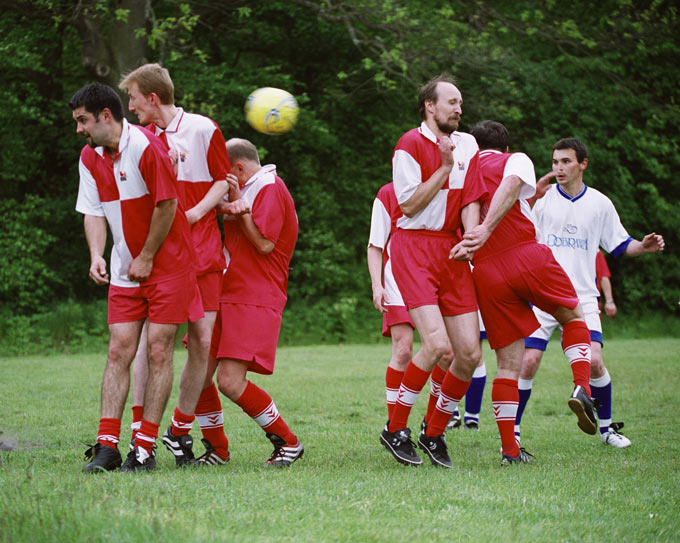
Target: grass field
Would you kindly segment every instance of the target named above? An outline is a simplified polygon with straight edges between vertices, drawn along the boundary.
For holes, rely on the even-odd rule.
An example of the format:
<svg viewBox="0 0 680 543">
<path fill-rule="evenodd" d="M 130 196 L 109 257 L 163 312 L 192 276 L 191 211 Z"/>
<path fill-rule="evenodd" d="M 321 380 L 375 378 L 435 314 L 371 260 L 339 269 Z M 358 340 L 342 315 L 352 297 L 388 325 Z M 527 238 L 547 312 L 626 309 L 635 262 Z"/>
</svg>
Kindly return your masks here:
<svg viewBox="0 0 680 543">
<path fill-rule="evenodd" d="M 104 355 L 0 358 L 0 440 L 18 445 L 16 450 L 0 453 L 0 541 L 110 542 L 157 541 L 207 542 L 344 541 L 362 542 L 573 541 L 581 542 L 680 541 L 680 446 L 677 417 L 680 412 L 680 339 L 617 340 L 607 342 L 604 356 L 614 383 L 614 421 L 623 420 L 633 447 L 617 451 L 580 432 L 565 402 L 571 390 L 570 371 L 556 341 L 550 344 L 523 421 L 522 444 L 538 458 L 535 465 L 501 467 L 497 432 L 490 404 L 490 385 L 496 361 L 486 345 L 484 353 L 489 375 L 479 432 L 449 430 L 448 442 L 455 469 L 444 470 L 427 463 L 416 469 L 398 465 L 377 440 L 385 418 L 383 379 L 390 345 L 293 347 L 279 349 L 275 376 L 252 378 L 272 394 L 280 411 L 305 445 L 305 457 L 285 471 L 260 468 L 272 449 L 259 427 L 235 406 L 224 400 L 225 420 L 233 456 L 228 465 L 198 470 L 175 470 L 172 454 L 160 446 L 157 472 L 137 474 L 108 473 L 96 476 L 82 474 L 82 453 L 95 436 L 99 412 L 99 391 Z M 409 420 L 415 433 L 424 413 L 427 397 L 422 393 Z M 125 411 L 122 442 L 129 438 L 130 408 Z M 184 353 L 177 351 L 175 368 L 178 375 Z M 160 428 L 169 425 L 170 407 Z M 176 385 L 169 405 L 176 401 Z"/>
</svg>

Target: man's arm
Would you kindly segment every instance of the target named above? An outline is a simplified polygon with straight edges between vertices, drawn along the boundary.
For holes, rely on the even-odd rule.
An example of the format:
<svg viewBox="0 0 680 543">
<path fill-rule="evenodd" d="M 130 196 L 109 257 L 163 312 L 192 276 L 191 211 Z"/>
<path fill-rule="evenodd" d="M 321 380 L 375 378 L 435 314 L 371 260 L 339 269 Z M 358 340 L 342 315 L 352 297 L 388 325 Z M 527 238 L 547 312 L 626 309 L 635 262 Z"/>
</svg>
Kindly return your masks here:
<svg viewBox="0 0 680 543">
<path fill-rule="evenodd" d="M 254 245 L 258 252 L 264 255 L 271 253 L 275 246 L 275 243 L 269 240 L 263 236 L 257 227 L 250 213 L 238 215 L 238 219 L 245 235 L 248 240 Z"/>
<path fill-rule="evenodd" d="M 186 212 L 186 216 L 189 223 L 191 226 L 202 218 L 210 211 L 217 206 L 229 189 L 229 185 L 226 180 L 222 180 L 213 182 L 211 188 L 197 204 Z"/>
<path fill-rule="evenodd" d="M 613 292 L 611 282 L 608 276 L 604 276 L 600 278 L 600 286 L 604 300 L 604 307 L 606 315 L 611 318 L 615 316 L 617 312 L 617 308 L 614 302 Z"/>
<path fill-rule="evenodd" d="M 503 179 L 493 196 L 487 213 L 482 223 L 469 229 L 464 225 L 466 230 L 462 241 L 453 248 L 449 257 L 458 260 L 470 260 L 471 254 L 481 248 L 504 217 L 518 199 L 523 183 L 522 179 L 514 174 Z"/>
<path fill-rule="evenodd" d="M 628 256 L 634 257 L 646 254 L 650 254 L 663 251 L 665 247 L 665 242 L 662 236 L 655 233 L 650 233 L 644 237 L 642 241 L 634 240 L 631 241 L 626 248 L 624 254 Z"/>
<path fill-rule="evenodd" d="M 399 205 L 405 216 L 412 217 L 422 210 L 429 204 L 439 191 L 447 180 L 454 164 L 453 155 L 454 145 L 448 137 L 443 137 L 438 144 L 442 162 L 439 168 L 433 173 L 429 179 L 418 186 L 412 196 L 405 202 Z"/>
<path fill-rule="evenodd" d="M 89 271 L 89 277 L 98 285 L 104 285 L 109 282 L 109 278 L 106 268 L 106 262 L 103 255 L 105 249 L 107 234 L 107 226 L 106 217 L 100 216 L 86 215 L 84 217 L 84 228 L 90 254 L 91 264 Z"/>
<path fill-rule="evenodd" d="M 132 262 L 128 271 L 128 276 L 131 281 L 143 282 L 147 280 L 151 274 L 153 263 L 153 259 L 155 255 L 170 231 L 175 215 L 177 207 L 177 198 L 170 199 L 159 201 L 154 209 L 151 220 L 148 234 L 143 247 L 140 253 Z"/>
<path fill-rule="evenodd" d="M 536 184 L 536 191 L 533 197 L 526 199 L 532 210 L 537 200 L 543 197 L 551 187 L 550 180 L 556 176 L 556 172 L 551 171 L 539 179 Z"/>
<path fill-rule="evenodd" d="M 367 250 L 367 259 L 369 274 L 371 278 L 373 302 L 376 309 L 382 313 L 386 312 L 386 308 L 384 306 L 386 299 L 386 292 L 382 284 L 382 272 L 383 250 L 380 248 L 370 244 Z"/>
</svg>

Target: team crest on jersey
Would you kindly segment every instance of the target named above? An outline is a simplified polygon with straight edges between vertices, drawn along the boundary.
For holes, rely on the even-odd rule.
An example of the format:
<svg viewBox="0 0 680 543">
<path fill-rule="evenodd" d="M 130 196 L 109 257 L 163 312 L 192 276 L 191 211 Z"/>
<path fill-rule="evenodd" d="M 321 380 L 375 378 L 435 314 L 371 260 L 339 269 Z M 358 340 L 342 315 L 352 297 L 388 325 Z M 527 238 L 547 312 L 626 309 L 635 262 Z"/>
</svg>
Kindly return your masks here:
<svg viewBox="0 0 680 543">
<path fill-rule="evenodd" d="M 181 162 L 185 162 L 187 155 L 187 153 L 185 152 L 181 152 L 180 154 L 180 158 Z"/>
<path fill-rule="evenodd" d="M 578 228 L 577 227 L 577 226 L 571 224 L 567 224 L 563 229 L 565 232 L 572 235 L 576 233 Z"/>
<path fill-rule="evenodd" d="M 461 171 L 465 169 L 465 163 L 460 161 L 458 163 L 458 169 Z"/>
<path fill-rule="evenodd" d="M 127 177 L 126 172 L 122 171 L 119 172 L 120 181 L 126 181 L 127 179 Z"/>
</svg>

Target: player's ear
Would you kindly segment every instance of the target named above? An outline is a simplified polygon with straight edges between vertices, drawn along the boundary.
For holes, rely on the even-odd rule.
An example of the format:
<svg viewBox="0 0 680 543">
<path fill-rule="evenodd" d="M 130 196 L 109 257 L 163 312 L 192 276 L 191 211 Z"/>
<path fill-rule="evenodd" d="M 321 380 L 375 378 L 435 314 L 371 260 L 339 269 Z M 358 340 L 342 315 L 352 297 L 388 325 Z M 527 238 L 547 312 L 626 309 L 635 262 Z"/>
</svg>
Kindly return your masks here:
<svg viewBox="0 0 680 543">
<path fill-rule="evenodd" d="M 580 163 L 581 169 L 581 171 L 585 171 L 588 165 L 588 158 L 584 158 L 584 160 Z"/>
</svg>

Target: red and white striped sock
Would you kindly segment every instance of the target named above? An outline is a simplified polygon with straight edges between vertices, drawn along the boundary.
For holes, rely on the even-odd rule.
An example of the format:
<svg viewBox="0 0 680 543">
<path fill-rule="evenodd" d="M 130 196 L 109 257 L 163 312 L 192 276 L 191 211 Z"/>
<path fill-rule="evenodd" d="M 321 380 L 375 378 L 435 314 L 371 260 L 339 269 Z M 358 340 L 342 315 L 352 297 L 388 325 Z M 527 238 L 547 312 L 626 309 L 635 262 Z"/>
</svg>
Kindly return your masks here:
<svg viewBox="0 0 680 543">
<path fill-rule="evenodd" d="M 105 418 L 100 418 L 97 438 L 97 442 L 101 445 L 116 449 L 119 441 L 121 424 L 121 419 Z"/>
<path fill-rule="evenodd" d="M 257 422 L 266 433 L 276 434 L 280 437 L 290 446 L 296 446 L 300 443 L 297 438 L 293 433 L 280 415 L 276 406 L 268 393 L 253 383 L 248 381 L 245 389 L 241 395 L 235 402 L 242 410 Z"/>
<path fill-rule="evenodd" d="M 171 431 L 173 435 L 178 436 L 186 435 L 190 433 L 195 415 L 188 415 L 180 411 L 178 406 L 174 411 L 171 423 L 172 428 Z"/>
<path fill-rule="evenodd" d="M 430 372 L 423 370 L 418 367 L 411 361 L 408 365 L 405 372 L 400 386 L 398 398 L 393 410 L 392 417 L 389 424 L 388 431 L 393 432 L 405 428 L 408 423 L 408 418 L 411 410 L 420 392 L 425 385 L 429 377 Z"/>
<path fill-rule="evenodd" d="M 519 402 L 518 381 L 510 379 L 497 378 L 493 380 L 492 391 L 492 404 L 501 439 L 503 454 L 508 454 L 514 458 L 519 454 L 519 446 L 515 438 L 514 426 Z"/>
<path fill-rule="evenodd" d="M 142 419 L 140 428 L 135 439 L 135 446 L 143 448 L 150 456 L 152 453 L 154 444 L 158 435 L 159 425 L 146 420 L 147 419 Z"/>
<path fill-rule="evenodd" d="M 590 398 L 591 395 L 590 385 L 591 355 L 590 332 L 585 322 L 581 321 L 572 321 L 563 326 L 562 343 L 564 353 L 571 365 L 574 385 L 583 387 Z"/>
<path fill-rule="evenodd" d="M 424 419 L 429 426 L 429 422 L 439 399 L 442 385 L 447 372 L 436 365 L 430 376 L 430 392 L 427 410 Z"/>
<path fill-rule="evenodd" d="M 452 414 L 465 394 L 469 386 L 471 381 L 463 381 L 455 376 L 449 371 L 447 371 L 443 380 L 438 401 L 428 422 L 426 433 L 427 437 L 436 437 L 443 434 Z"/>
<path fill-rule="evenodd" d="M 132 405 L 132 421 L 131 425 L 132 435 L 132 439 L 134 439 L 141 425 L 141 421 L 143 417 L 143 413 L 144 405 Z"/>
<path fill-rule="evenodd" d="M 399 389 L 404 373 L 403 371 L 400 371 L 388 366 L 385 375 L 386 395 L 386 399 L 388 415 L 389 420 L 392 416 L 392 412 L 398 396 Z"/>
<path fill-rule="evenodd" d="M 202 432 L 203 437 L 207 439 L 214 448 L 219 456 L 224 459 L 228 458 L 229 454 L 229 443 L 224 431 L 224 420 L 222 407 L 216 384 L 212 383 L 203 390 L 196 406 L 195 415 Z"/>
</svg>

